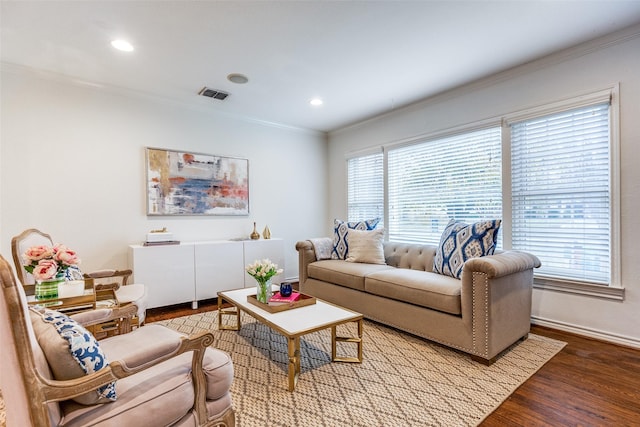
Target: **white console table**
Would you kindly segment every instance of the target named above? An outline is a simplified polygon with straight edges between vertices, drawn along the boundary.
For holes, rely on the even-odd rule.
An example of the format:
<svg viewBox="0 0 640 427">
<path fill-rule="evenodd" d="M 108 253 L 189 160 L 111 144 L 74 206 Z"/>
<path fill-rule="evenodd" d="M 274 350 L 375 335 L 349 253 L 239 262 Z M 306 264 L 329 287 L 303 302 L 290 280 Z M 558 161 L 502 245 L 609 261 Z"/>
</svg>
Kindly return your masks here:
<svg viewBox="0 0 640 427">
<path fill-rule="evenodd" d="M 146 284 L 148 288 L 148 307 L 151 308 L 188 302 L 192 302 L 192 307 L 197 309 L 197 300 L 216 298 L 219 291 L 255 286 L 255 280 L 246 273 L 245 266 L 259 259 L 268 258 L 284 270 L 284 246 L 283 239 L 269 239 L 236 241 L 222 240 L 218 241 L 184 242 L 177 245 L 161 245 L 155 246 L 129 245 L 129 265 L 133 272 L 133 282 Z M 279 282 L 280 277 L 276 276 L 275 282 Z"/>
</svg>

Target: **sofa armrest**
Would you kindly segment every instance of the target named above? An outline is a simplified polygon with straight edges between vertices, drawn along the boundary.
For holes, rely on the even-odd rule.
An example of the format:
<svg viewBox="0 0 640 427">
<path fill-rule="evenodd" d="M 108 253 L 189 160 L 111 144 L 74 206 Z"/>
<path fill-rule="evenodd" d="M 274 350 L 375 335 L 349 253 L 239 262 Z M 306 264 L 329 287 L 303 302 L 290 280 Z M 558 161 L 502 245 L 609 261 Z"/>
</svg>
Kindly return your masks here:
<svg viewBox="0 0 640 427">
<path fill-rule="evenodd" d="M 470 259 L 465 262 L 463 269 L 463 274 L 470 275 L 476 272 L 485 273 L 488 278 L 499 278 L 507 275 L 540 267 L 541 263 L 537 257 L 528 253 L 516 251 L 506 251 L 498 254 Z"/>
<path fill-rule="evenodd" d="M 312 242 L 309 240 L 302 241 L 298 241 L 295 247 L 299 254 L 299 281 L 301 286 L 308 278 L 308 264 L 316 261 L 317 260 Z"/>
<path fill-rule="evenodd" d="M 531 254 L 515 251 L 506 251 L 495 255 L 471 259 L 465 262 L 462 275 L 461 304 L 463 318 L 472 331 L 473 341 L 473 354 L 486 363 L 490 363 L 500 352 L 529 332 L 532 300 L 533 269 L 541 265 L 539 259 Z"/>
</svg>

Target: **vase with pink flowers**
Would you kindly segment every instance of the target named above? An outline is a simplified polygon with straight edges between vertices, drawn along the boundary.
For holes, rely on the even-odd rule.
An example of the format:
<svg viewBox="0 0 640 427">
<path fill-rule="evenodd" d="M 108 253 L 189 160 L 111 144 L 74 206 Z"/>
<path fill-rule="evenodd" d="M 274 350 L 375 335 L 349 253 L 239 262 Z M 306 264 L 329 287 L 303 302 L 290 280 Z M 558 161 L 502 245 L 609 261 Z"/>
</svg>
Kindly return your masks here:
<svg viewBox="0 0 640 427">
<path fill-rule="evenodd" d="M 77 266 L 80 262 L 76 252 L 63 245 L 59 244 L 52 247 L 45 245 L 41 245 L 33 246 L 27 249 L 22 256 L 24 261 L 23 266 L 28 273 L 32 274 L 36 282 L 35 289 L 35 298 L 39 300 L 57 298 L 58 296 L 58 285 L 66 280 L 65 276 L 69 268 Z"/>
</svg>

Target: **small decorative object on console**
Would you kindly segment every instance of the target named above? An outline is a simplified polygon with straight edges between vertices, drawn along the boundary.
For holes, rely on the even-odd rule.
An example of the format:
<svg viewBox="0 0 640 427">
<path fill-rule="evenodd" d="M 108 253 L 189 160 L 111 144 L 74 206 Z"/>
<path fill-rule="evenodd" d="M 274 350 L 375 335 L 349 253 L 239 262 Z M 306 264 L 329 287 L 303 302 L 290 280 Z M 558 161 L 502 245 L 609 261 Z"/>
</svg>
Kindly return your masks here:
<svg viewBox="0 0 640 427">
<path fill-rule="evenodd" d="M 146 236 L 146 240 L 144 246 L 166 245 L 173 244 L 179 244 L 179 241 L 174 240 L 173 233 L 167 231 L 166 227 L 158 230 L 151 230 Z"/>
<path fill-rule="evenodd" d="M 252 240 L 256 240 L 260 239 L 260 235 L 257 230 L 256 223 L 257 222 L 254 222 L 254 226 L 253 231 L 250 235 L 250 237 Z"/>
</svg>

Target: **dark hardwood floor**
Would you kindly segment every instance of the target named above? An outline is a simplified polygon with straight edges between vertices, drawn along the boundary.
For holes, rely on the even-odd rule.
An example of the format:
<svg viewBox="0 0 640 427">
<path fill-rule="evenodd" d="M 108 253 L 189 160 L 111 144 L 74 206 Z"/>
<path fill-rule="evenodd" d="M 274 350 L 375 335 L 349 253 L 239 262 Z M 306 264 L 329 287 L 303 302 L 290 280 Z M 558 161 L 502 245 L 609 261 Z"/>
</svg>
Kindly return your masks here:
<svg viewBox="0 0 640 427">
<path fill-rule="evenodd" d="M 560 340 L 568 343 L 563 350 L 546 364 L 517 390 L 480 425 L 484 427 L 508 426 L 640 426 L 640 350 L 620 346 L 538 326 L 532 326 L 532 333 Z M 216 300 L 200 301 L 198 310 L 192 310 L 189 304 L 148 310 L 147 323 L 200 312 L 217 310 Z"/>
</svg>

